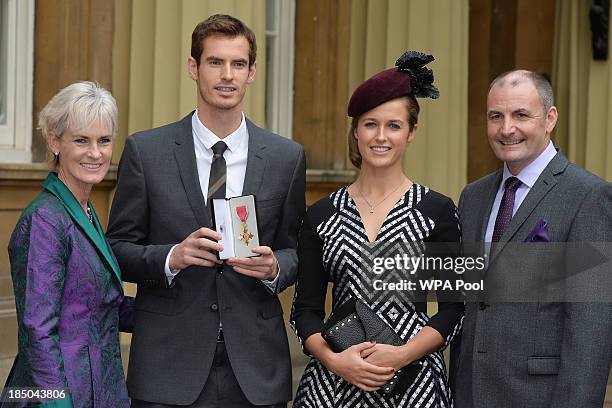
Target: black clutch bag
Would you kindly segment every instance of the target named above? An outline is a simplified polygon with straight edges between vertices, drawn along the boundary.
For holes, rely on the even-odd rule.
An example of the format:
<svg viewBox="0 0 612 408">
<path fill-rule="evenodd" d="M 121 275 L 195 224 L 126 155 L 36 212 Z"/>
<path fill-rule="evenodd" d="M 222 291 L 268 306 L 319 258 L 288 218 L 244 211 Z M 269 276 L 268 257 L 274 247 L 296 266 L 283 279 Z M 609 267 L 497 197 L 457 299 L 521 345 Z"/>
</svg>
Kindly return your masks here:
<svg viewBox="0 0 612 408">
<path fill-rule="evenodd" d="M 376 341 L 377 343 L 401 346 L 404 342 L 378 315 L 363 302 L 352 298 L 335 310 L 324 325 L 322 336 L 330 346 L 334 352 L 341 352 L 354 345 L 367 341 Z M 422 362 L 418 361 L 397 370 L 393 378 L 380 388 L 378 392 L 390 396 L 403 394 L 415 380 L 422 369 Z"/>
</svg>

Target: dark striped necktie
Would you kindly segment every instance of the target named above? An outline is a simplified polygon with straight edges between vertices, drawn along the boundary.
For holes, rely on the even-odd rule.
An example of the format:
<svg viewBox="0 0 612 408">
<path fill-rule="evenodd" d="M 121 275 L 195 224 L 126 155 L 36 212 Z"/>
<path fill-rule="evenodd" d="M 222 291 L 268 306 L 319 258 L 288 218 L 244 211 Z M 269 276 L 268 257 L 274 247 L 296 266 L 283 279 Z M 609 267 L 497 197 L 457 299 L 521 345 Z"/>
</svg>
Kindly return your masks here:
<svg viewBox="0 0 612 408">
<path fill-rule="evenodd" d="M 498 242 L 501 238 L 512 218 L 516 191 L 521 186 L 522 182 L 516 177 L 509 177 L 505 182 L 505 186 L 504 193 L 501 200 L 494 227 L 492 238 L 492 242 Z"/>
<path fill-rule="evenodd" d="M 223 154 L 227 147 L 226 142 L 220 141 L 212 146 L 213 156 L 210 171 L 207 198 L 208 215 L 209 213 L 212 220 L 212 199 L 225 198 L 226 194 L 226 178 L 227 174 L 226 163 Z M 218 342 L 223 341 L 222 323 L 220 320 L 217 339 Z"/>
<path fill-rule="evenodd" d="M 212 198 L 225 198 L 226 194 L 226 162 L 223 156 L 224 151 L 228 148 L 224 141 L 218 141 L 212 148 L 213 152 L 213 156 L 210 171 L 207 196 L 207 207 L 211 207 Z"/>
</svg>

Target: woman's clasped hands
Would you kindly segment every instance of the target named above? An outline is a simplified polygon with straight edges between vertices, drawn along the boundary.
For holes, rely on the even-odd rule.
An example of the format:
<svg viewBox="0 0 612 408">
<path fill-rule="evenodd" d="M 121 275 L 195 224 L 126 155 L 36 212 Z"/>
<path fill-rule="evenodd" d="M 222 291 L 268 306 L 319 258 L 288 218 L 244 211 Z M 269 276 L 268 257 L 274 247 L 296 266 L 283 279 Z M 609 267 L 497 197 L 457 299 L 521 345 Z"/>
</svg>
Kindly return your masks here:
<svg viewBox="0 0 612 408">
<path fill-rule="evenodd" d="M 352 346 L 339 353 L 330 353 L 326 366 L 333 372 L 350 383 L 366 391 L 376 391 L 391 379 L 396 371 L 404 365 L 402 361 L 400 347 L 383 344 L 378 344 L 375 342 L 364 342 L 359 344 Z"/>
</svg>

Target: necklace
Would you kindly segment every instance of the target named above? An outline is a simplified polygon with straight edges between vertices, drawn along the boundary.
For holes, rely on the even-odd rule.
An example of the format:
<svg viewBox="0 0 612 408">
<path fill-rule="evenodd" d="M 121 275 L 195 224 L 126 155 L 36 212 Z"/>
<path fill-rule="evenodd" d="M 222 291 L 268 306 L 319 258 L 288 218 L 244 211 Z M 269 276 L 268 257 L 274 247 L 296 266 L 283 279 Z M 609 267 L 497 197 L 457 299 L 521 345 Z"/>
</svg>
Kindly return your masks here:
<svg viewBox="0 0 612 408">
<path fill-rule="evenodd" d="M 360 195 L 364 200 L 369 207 L 369 212 L 370 214 L 374 213 L 374 209 L 381 204 L 386 200 L 394 193 L 404 184 L 405 180 L 402 180 L 400 184 L 383 198 L 383 199 L 374 205 L 371 204 L 367 199 L 361 190 L 359 186 L 355 182 L 355 187 L 356 187 Z"/>
<path fill-rule="evenodd" d="M 86 212 L 86 213 L 88 217 L 90 222 L 93 223 L 93 215 L 89 206 L 90 205 L 87 205 Z"/>
</svg>

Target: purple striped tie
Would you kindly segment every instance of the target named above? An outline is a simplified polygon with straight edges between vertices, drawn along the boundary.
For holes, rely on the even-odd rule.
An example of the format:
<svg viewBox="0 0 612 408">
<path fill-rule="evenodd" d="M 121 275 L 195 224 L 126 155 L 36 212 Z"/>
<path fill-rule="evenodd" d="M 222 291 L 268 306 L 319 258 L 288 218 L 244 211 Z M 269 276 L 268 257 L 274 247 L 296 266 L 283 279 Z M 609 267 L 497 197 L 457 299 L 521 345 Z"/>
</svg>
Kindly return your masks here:
<svg viewBox="0 0 612 408">
<path fill-rule="evenodd" d="M 513 215 L 513 210 L 515 198 L 515 193 L 522 183 L 517 177 L 509 177 L 505 182 L 505 188 L 495 222 L 492 238 L 492 242 L 497 242 L 499 241 L 511 220 Z"/>
</svg>

